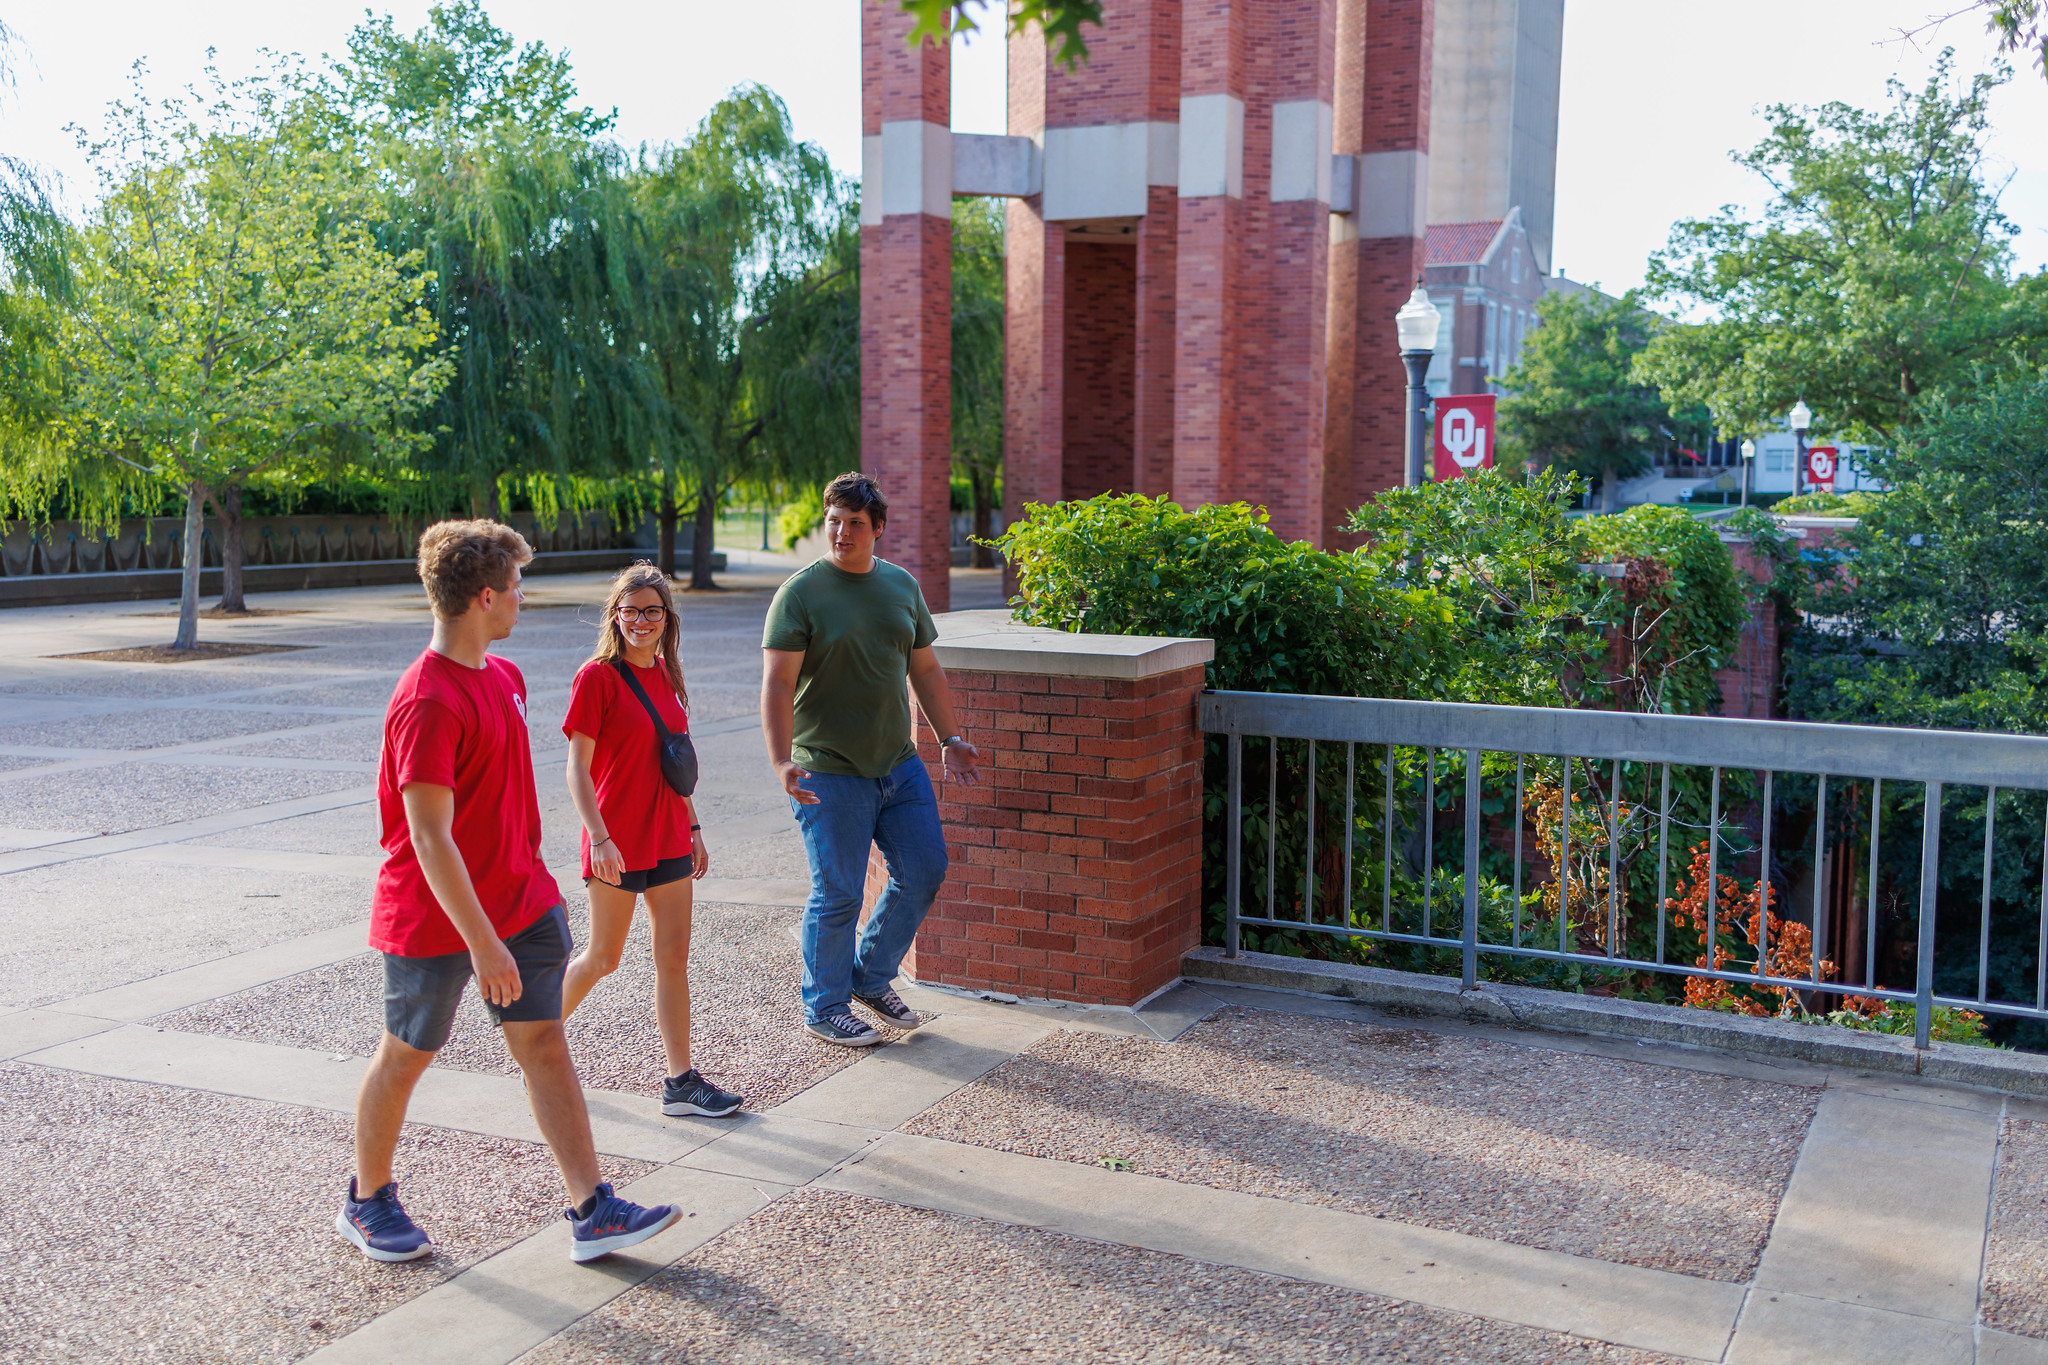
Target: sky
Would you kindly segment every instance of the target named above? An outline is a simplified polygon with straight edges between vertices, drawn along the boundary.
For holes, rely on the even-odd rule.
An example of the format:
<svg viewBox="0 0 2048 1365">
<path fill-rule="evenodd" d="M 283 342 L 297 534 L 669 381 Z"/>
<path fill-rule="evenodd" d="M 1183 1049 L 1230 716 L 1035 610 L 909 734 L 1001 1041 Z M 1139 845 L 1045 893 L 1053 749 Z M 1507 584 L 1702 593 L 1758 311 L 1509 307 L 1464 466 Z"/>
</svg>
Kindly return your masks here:
<svg viewBox="0 0 2048 1365">
<path fill-rule="evenodd" d="M 1888 75 L 1919 85 L 1940 45 L 1953 45 L 1963 73 L 1985 68 L 1993 47 L 1975 19 L 1957 19 L 1915 44 L 1898 40 L 1897 30 L 1919 27 L 1942 0 L 1567 0 L 1554 261 L 1572 276 L 1616 291 L 1641 282 L 1645 263 L 1679 218 L 1710 215 L 1722 204 L 1761 205 L 1764 186 L 1729 163 L 1728 151 L 1753 145 L 1766 131 L 1761 107 L 1772 102 L 1881 104 Z M 859 150 L 858 4 L 853 0 L 578 0 L 493 0 L 489 13 L 518 37 L 568 51 L 586 102 L 618 112 L 620 137 L 632 142 L 681 140 L 719 97 L 739 83 L 758 80 L 783 95 L 799 135 L 818 141 L 843 170 L 857 171 Z M 78 0 L 9 14 L 28 49 L 17 92 L 0 104 L 0 153 L 53 166 L 78 196 L 91 192 L 91 176 L 65 125 L 102 126 L 106 104 L 127 92 L 133 63 L 145 62 L 147 89 L 163 94 L 200 77 L 210 43 L 221 71 L 232 76 L 255 68 L 262 47 L 315 56 L 339 51 L 364 6 L 335 0 L 212 0 L 206 5 L 133 0 Z M 2015 264 L 2031 272 L 2048 261 L 2048 81 L 2022 66 L 1995 101 L 1991 158 L 2009 216 L 2022 226 Z M 1004 132 L 1004 53 L 996 34 L 955 43 L 954 127 L 969 132 Z M 409 31 L 425 19 L 425 0 L 375 5 Z"/>
</svg>

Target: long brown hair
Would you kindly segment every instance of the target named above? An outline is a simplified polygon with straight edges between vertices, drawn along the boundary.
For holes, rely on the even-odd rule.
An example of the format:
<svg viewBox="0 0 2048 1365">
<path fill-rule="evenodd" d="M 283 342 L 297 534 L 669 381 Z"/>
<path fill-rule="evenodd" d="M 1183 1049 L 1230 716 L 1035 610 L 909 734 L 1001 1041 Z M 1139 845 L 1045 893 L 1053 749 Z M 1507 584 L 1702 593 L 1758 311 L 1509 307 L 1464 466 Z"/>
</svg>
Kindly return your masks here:
<svg viewBox="0 0 2048 1365">
<path fill-rule="evenodd" d="M 628 596 L 643 589 L 654 588 L 664 609 L 664 632 L 657 653 L 671 686 L 687 713 L 689 703 L 679 656 L 680 625 L 668 579 L 657 566 L 641 560 L 621 571 L 611 586 L 606 599 L 603 618 L 591 662 L 608 662 L 625 659 L 625 642 L 617 621 L 617 613 Z"/>
</svg>

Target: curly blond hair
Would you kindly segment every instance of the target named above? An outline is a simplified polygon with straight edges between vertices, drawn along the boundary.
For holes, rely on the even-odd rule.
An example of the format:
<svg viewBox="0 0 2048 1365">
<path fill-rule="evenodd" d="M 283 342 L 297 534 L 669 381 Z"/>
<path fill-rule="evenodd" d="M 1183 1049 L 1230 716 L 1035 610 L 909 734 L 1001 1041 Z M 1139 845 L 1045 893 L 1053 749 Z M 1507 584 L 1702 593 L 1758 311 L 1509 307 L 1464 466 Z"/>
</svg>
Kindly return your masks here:
<svg viewBox="0 0 2048 1365">
<path fill-rule="evenodd" d="M 417 555 L 417 569 L 435 616 L 448 621 L 461 617 L 484 588 L 504 591 L 514 570 L 531 562 L 534 552 L 526 540 L 510 527 L 491 520 L 452 520 L 435 523 L 421 534 Z"/>
</svg>

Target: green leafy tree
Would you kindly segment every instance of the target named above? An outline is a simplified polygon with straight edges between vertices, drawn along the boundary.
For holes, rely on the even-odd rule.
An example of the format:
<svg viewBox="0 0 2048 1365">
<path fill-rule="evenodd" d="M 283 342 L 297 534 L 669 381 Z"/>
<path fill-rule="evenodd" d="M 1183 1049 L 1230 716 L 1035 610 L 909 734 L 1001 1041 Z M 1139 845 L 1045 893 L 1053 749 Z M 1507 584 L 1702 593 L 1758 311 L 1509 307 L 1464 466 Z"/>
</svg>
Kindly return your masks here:
<svg viewBox="0 0 2048 1365">
<path fill-rule="evenodd" d="M 1766 179 L 1774 194 L 1758 223 L 1729 207 L 1714 219 L 1681 221 L 1648 269 L 1651 294 L 1709 319 L 1663 329 L 1646 346 L 1638 373 L 1675 402 L 1705 404 L 1726 428 L 1754 431 L 1773 425 L 1803 396 L 1822 427 L 1847 439 L 1894 442 L 1923 395 L 1969 384 L 1982 365 L 2038 348 L 2047 335 L 2038 280 L 2017 286 L 2008 273 L 2013 225 L 2004 217 L 1986 177 L 1982 144 L 1991 92 L 2011 74 L 1977 75 L 1964 87 L 1950 88 L 1951 55 L 1944 52 L 1936 72 L 1918 93 L 1891 82 L 1891 107 L 1873 113 L 1835 102 L 1815 110 L 1772 105 L 1770 136 L 1734 161 Z"/>
<path fill-rule="evenodd" d="M 1461 479 L 1386 491 L 1352 514 L 1345 529 L 1366 538 L 1367 547 L 1357 552 L 1376 580 L 1437 601 L 1448 625 L 1444 646 L 1401 694 L 1464 701 L 1546 706 L 1575 704 L 1607 645 L 1597 625 L 1607 614 L 1603 581 L 1580 572 L 1588 551 L 1584 525 L 1566 513 L 1585 485 L 1562 469 L 1547 469 L 1524 481 L 1495 470 L 1481 470 Z"/>
<path fill-rule="evenodd" d="M 338 125 L 334 137 L 358 137 L 386 192 L 379 237 L 394 256 L 416 255 L 425 269 L 427 304 L 440 330 L 450 377 L 423 425 L 435 435 L 431 447 L 390 489 L 395 506 L 434 514 L 463 499 L 474 516 L 498 516 L 507 496 L 525 497 L 544 516 L 606 498 L 608 488 L 660 435 L 664 416 L 642 387 L 638 357 L 621 349 L 622 313 L 643 296 L 633 282 L 635 226 L 625 154 L 602 139 L 611 118 L 580 106 L 567 57 L 534 43 L 522 48 L 472 0 L 430 8 L 426 24 L 404 35 L 388 16 L 360 24 L 320 85 Z"/>
<path fill-rule="evenodd" d="M 997 11 L 999 17 L 1006 15 L 1006 33 L 1022 33 L 1037 25 L 1043 32 L 1049 45 L 1056 44 L 1056 59 L 1070 67 L 1086 60 L 1088 51 L 1082 29 L 1083 24 L 1101 26 L 1104 0 L 1009 0 L 1005 8 Z M 992 0 L 901 0 L 901 9 L 916 18 L 908 40 L 913 44 L 923 41 L 944 43 L 954 34 L 979 31 L 975 13 L 986 11 Z"/>
<path fill-rule="evenodd" d="M 373 238 L 377 199 L 360 166 L 321 137 L 324 124 L 287 101 L 280 80 L 255 79 L 216 88 L 212 105 L 134 103 L 115 106 L 113 133 L 87 149 L 102 174 L 103 198 L 74 234 L 65 277 L 42 279 L 53 365 L 46 457 L 0 468 L 10 505 L 46 506 L 53 485 L 88 490 L 85 511 L 114 516 L 120 495 L 154 483 L 185 499 L 184 571 L 176 649 L 196 644 L 202 506 L 210 495 L 229 497 L 264 475 L 303 476 L 346 459 L 374 462 L 410 451 L 417 441 L 406 420 L 433 398 L 445 368 L 420 356 L 435 338 L 415 259 L 392 258 Z M 224 551 L 238 570 L 239 527 L 230 525 Z M 239 583 L 231 580 L 225 608 L 239 608 Z"/>
<path fill-rule="evenodd" d="M 710 567 L 717 506 L 741 481 L 793 480 L 857 448 L 857 206 L 851 186 L 832 170 L 821 148 L 795 138 L 781 99 L 758 85 L 738 89 L 712 109 L 687 143 L 651 154 L 640 169 L 636 194 L 655 306 L 638 308 L 630 323 L 649 387 L 671 417 L 655 451 L 665 525 L 686 504 L 694 521 L 692 586 L 714 587 Z"/>
<path fill-rule="evenodd" d="M 993 554 L 988 544 L 1002 471 L 1005 296 L 1004 249 L 1004 210 L 998 200 L 969 198 L 954 201 L 952 296 L 952 460 L 954 477 L 967 483 L 973 516 L 972 566 L 993 567 Z"/>
<path fill-rule="evenodd" d="M 1635 363 L 1656 332 L 1659 320 L 1643 308 L 1634 290 L 1615 300 L 1590 292 L 1580 295 L 1548 294 L 1536 306 L 1541 325 L 1529 336 L 1516 367 L 1501 379 L 1509 392 L 1500 405 L 1506 454 L 1523 462 L 1567 471 L 1600 482 L 1603 511 L 1613 511 L 1617 483 L 1650 467 L 1653 450 L 1668 443 L 1682 426 L 1689 436 L 1704 426 L 1704 412 L 1690 411 L 1675 419 L 1656 386 L 1635 378 Z"/>
<path fill-rule="evenodd" d="M 2002 379 L 1971 398 L 1939 404 L 1892 453 L 1873 452 L 1874 469 L 1893 489 L 1870 503 L 1847 539 L 1853 555 L 1840 573 L 1821 583 L 1790 667 L 1791 700 L 1798 713 L 1818 719 L 2035 733 L 2048 732 L 2048 373 Z"/>
</svg>

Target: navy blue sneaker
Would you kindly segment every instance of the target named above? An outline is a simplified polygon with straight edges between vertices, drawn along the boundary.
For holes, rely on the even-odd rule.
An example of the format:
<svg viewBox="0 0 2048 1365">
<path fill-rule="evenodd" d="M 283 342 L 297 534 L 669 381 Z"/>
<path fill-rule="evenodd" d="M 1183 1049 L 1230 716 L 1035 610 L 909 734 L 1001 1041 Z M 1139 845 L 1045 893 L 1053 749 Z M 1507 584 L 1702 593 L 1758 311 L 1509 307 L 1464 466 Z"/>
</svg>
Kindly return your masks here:
<svg viewBox="0 0 2048 1365">
<path fill-rule="evenodd" d="M 724 1091 L 704 1078 L 693 1068 L 682 1075 L 665 1078 L 662 1111 L 664 1115 L 724 1117 L 740 1109 L 744 1102 L 744 1097 L 736 1093 Z"/>
<path fill-rule="evenodd" d="M 803 1027 L 810 1034 L 832 1044 L 849 1048 L 873 1046 L 883 1041 L 882 1034 L 842 1006 L 837 1012 L 823 1019 L 805 1022 Z"/>
<path fill-rule="evenodd" d="M 652 1237 L 678 1220 L 682 1214 L 670 1204 L 646 1208 L 617 1196 L 609 1182 L 597 1185 L 590 1212 L 582 1217 L 572 1208 L 563 1215 L 572 1223 L 572 1258 L 578 1262 L 588 1261 L 629 1248 Z"/>
<path fill-rule="evenodd" d="M 356 1245 L 365 1256 L 382 1262 L 398 1262 L 421 1258 L 430 1254 L 434 1248 L 426 1234 L 413 1223 L 397 1199 L 395 1182 L 387 1183 L 367 1199 L 358 1199 L 355 1178 L 351 1176 L 344 1208 L 337 1216 L 335 1225 L 338 1232 Z"/>
<path fill-rule="evenodd" d="M 855 993 L 854 999 L 883 1018 L 886 1023 L 895 1028 L 906 1031 L 915 1030 L 926 1021 L 919 1013 L 909 1008 L 902 1000 L 894 988 L 890 986 L 878 995 L 871 996 Z"/>
</svg>

